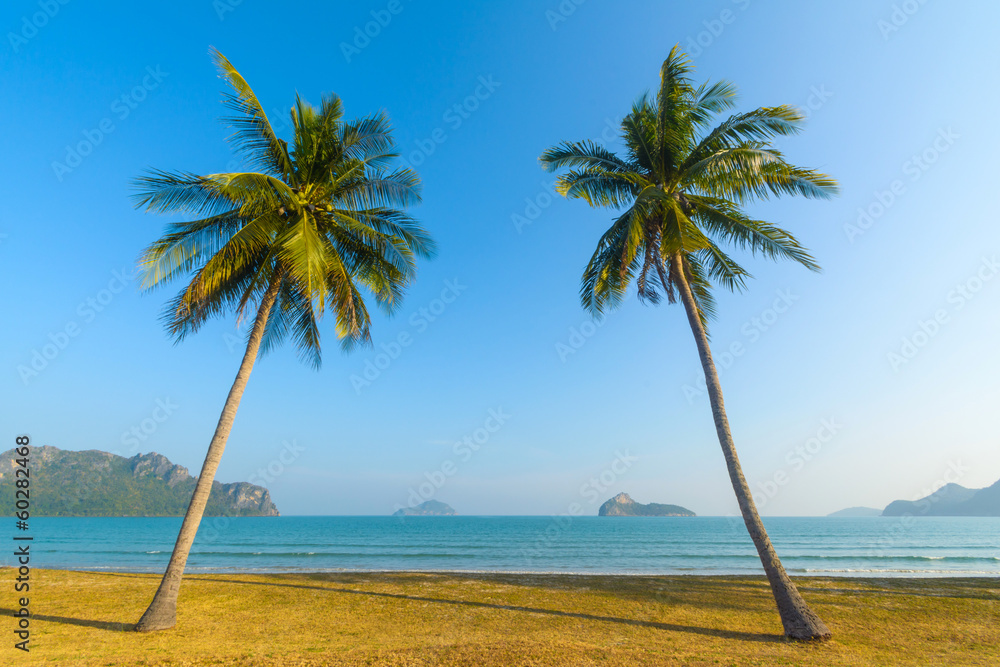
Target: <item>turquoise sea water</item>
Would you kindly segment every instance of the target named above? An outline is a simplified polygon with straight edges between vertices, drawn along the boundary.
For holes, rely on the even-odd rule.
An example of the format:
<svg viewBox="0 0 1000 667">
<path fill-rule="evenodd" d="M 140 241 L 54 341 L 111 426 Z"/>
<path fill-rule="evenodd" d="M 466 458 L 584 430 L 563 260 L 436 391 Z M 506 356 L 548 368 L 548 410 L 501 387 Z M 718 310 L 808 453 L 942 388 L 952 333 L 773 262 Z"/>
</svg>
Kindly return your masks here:
<svg viewBox="0 0 1000 667">
<path fill-rule="evenodd" d="M 734 517 L 659 518 L 539 517 L 361 517 L 207 518 L 202 525 L 188 565 L 188 572 L 267 572 L 391 570 L 686 574 L 755 574 L 763 571 L 741 520 Z M 1000 576 L 1000 518 L 874 518 L 769 518 L 764 521 L 787 570 L 798 575 L 881 576 Z M 180 518 L 36 518 L 31 520 L 33 567 L 109 571 L 160 572 L 165 568 L 180 522 Z M 0 559 L 11 566 L 11 556 Z"/>
</svg>

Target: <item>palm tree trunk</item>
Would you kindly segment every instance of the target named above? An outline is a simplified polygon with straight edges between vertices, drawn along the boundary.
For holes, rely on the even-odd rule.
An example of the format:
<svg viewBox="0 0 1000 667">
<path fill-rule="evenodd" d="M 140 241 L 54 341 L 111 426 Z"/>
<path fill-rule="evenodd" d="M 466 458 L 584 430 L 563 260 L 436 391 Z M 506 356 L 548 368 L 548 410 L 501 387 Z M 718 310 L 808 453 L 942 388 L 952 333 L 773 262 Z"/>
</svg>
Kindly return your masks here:
<svg viewBox="0 0 1000 667">
<path fill-rule="evenodd" d="M 740 465 L 725 411 L 721 387 L 710 351 L 707 335 L 700 319 L 697 307 L 685 273 L 686 269 L 681 256 L 675 256 L 676 281 L 699 352 L 718 436 L 724 455 L 731 480 L 745 524 L 756 548 L 768 579 L 775 599 L 786 636 L 797 640 L 828 639 L 833 635 L 819 617 L 810 609 L 785 571 L 770 541 L 752 498 L 751 492 Z"/>
<path fill-rule="evenodd" d="M 191 548 L 196 536 L 235 417 L 240 402 L 259 351 L 266 323 L 271 309 L 275 301 L 281 280 L 280 274 L 276 274 L 265 294 L 259 307 L 249 338 L 246 351 L 234 382 L 225 403 L 215 432 L 209 447 L 191 500 L 187 510 L 170 560 L 162 581 L 150 605 L 135 627 L 137 632 L 147 632 L 168 629 L 175 625 L 177 600 L 182 577 Z"/>
</svg>

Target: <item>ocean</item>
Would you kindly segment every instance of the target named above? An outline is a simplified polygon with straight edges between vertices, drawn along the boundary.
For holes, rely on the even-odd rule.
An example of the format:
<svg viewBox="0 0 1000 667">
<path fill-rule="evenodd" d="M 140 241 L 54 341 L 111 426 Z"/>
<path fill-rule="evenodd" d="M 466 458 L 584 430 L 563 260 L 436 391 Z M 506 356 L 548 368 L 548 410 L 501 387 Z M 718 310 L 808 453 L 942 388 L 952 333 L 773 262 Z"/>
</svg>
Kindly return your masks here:
<svg viewBox="0 0 1000 667">
<path fill-rule="evenodd" d="M 205 518 L 186 568 L 189 573 L 343 571 L 483 571 L 609 574 L 762 574 L 762 567 L 739 517 L 409 517 L 401 518 L 368 516 L 288 517 L 264 518 Z M 765 518 L 766 526 L 785 567 L 792 575 L 865 576 L 1000 576 L 1000 518 L 819 518 Z M 32 518 L 30 525 L 32 563 L 34 567 L 100 571 L 163 572 L 181 522 L 179 518 Z M 10 554 L 0 559 L 4 565 L 13 565 Z"/>
</svg>

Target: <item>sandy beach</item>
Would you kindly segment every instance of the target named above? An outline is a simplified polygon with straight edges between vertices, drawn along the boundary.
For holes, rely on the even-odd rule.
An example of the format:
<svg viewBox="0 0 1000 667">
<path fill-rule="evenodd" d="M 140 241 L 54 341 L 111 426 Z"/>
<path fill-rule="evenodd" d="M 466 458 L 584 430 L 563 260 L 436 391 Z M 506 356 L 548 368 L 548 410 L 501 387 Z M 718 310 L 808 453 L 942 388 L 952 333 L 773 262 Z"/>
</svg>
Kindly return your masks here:
<svg viewBox="0 0 1000 667">
<path fill-rule="evenodd" d="M 181 591 L 178 624 L 173 630 L 145 635 L 130 631 L 160 582 L 157 575 L 40 570 L 32 572 L 30 654 L 3 647 L 3 664 L 32 665 L 470 665 L 993 665 L 1000 664 L 1000 581 L 994 578 L 908 579 L 798 578 L 800 590 L 834 630 L 834 641 L 806 646 L 786 641 L 764 577 L 709 577 L 387 573 L 255 575 L 197 575 L 186 577 Z M 9 601 L 2 611 L 13 630 Z"/>
</svg>

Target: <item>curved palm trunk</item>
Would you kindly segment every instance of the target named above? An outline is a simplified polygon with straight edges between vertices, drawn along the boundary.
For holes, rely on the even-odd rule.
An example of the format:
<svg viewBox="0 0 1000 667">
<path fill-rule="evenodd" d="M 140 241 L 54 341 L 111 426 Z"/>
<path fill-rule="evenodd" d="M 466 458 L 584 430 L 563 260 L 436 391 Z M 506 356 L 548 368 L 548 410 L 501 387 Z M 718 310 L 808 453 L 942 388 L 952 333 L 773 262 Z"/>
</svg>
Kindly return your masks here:
<svg viewBox="0 0 1000 667">
<path fill-rule="evenodd" d="M 280 283 L 280 276 L 276 276 L 266 292 L 257 313 L 249 338 L 247 348 L 237 375 L 227 398 L 201 470 L 193 495 L 186 513 L 169 563 L 162 581 L 150 605 L 134 629 L 139 632 L 148 632 L 172 628 L 176 622 L 176 605 L 183 572 L 199 527 L 236 413 L 258 353 L 269 313 L 275 301 Z"/>
<path fill-rule="evenodd" d="M 699 352 L 718 436 L 724 455 L 731 480 L 745 524 L 757 550 L 771 587 L 785 632 L 786 637 L 802 640 L 831 638 L 832 634 L 819 617 L 810 609 L 785 571 L 770 541 L 752 498 L 751 492 L 742 471 L 728 423 L 720 384 L 710 350 L 707 336 L 698 314 L 698 310 L 686 276 L 683 261 L 680 257 L 675 257 L 676 281 Z"/>
</svg>

